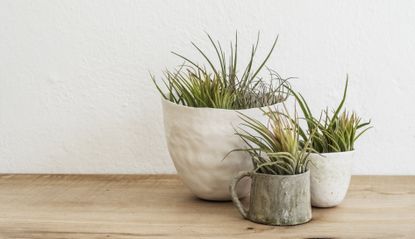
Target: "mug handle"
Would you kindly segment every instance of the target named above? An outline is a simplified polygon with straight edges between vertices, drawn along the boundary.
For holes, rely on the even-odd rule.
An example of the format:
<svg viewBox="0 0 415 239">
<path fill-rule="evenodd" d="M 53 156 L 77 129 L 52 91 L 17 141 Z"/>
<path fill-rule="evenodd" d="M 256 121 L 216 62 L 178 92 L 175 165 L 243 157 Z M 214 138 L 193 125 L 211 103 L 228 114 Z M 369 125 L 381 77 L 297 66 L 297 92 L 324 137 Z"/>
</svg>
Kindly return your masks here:
<svg viewBox="0 0 415 239">
<path fill-rule="evenodd" d="M 243 172 L 239 172 L 237 176 L 234 177 L 230 185 L 229 189 L 231 194 L 232 200 L 242 216 L 245 218 L 249 217 L 248 216 L 248 210 L 245 209 L 241 203 L 239 199 L 236 191 L 236 187 L 240 180 L 245 177 L 252 177 L 252 173 L 249 171 L 241 171 Z"/>
</svg>

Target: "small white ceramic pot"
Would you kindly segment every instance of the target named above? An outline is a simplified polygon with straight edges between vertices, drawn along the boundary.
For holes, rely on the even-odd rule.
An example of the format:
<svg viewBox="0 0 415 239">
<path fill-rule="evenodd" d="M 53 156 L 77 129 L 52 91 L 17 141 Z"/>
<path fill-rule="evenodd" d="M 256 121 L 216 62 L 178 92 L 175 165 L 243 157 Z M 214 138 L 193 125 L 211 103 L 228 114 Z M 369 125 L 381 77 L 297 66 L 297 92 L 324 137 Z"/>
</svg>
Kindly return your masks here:
<svg viewBox="0 0 415 239">
<path fill-rule="evenodd" d="M 315 154 L 315 153 L 309 155 L 310 160 L 311 184 L 311 204 L 315 207 L 333 207 L 339 205 L 345 197 L 349 186 L 352 170 L 352 164 L 354 156 L 354 151 L 347 151 L 349 152 Z"/>
<path fill-rule="evenodd" d="M 236 110 L 188 107 L 181 105 L 162 99 L 165 133 L 169 153 L 174 163 L 176 169 L 184 184 L 198 197 L 207 200 L 215 200 L 220 201 L 231 200 L 231 196 L 228 189 L 233 177 L 240 171 L 249 171 L 253 169 L 253 165 L 248 153 L 242 152 L 234 152 L 225 157 L 231 150 L 245 147 L 244 143 L 239 136 L 235 135 L 235 128 L 242 122 Z M 260 109 L 256 109 L 237 110 L 242 113 L 266 123 L 266 118 Z M 238 186 L 237 192 L 240 197 L 244 197 L 249 193 L 250 187 L 250 180 L 242 180 Z"/>
</svg>

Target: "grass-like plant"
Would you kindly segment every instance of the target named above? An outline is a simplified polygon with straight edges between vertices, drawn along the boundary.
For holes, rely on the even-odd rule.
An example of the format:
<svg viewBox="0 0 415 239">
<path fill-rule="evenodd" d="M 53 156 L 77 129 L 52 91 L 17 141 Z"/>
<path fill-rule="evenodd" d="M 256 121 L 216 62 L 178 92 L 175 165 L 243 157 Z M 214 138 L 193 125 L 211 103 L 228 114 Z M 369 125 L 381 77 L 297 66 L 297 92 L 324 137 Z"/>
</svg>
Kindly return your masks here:
<svg viewBox="0 0 415 239">
<path fill-rule="evenodd" d="M 203 107 L 229 109 L 242 109 L 266 106 L 278 103 L 285 100 L 288 95 L 287 86 L 287 79 L 280 78 L 280 75 L 273 70 L 269 69 L 269 80 L 264 80 L 260 75 L 272 53 L 277 43 L 278 37 L 275 40 L 270 50 L 263 61 L 255 68 L 254 65 L 254 60 L 259 44 L 259 34 L 256 43 L 252 47 L 249 59 L 247 65 L 239 71 L 238 38 L 236 33 L 234 45 L 231 41 L 229 55 L 224 51 L 220 43 L 215 41 L 207 34 L 217 59 L 214 60 L 208 57 L 206 53 L 193 42 L 192 44 L 196 50 L 203 58 L 209 67 L 207 68 L 180 54 L 171 52 L 185 61 L 177 70 L 165 70 L 162 80 L 162 84 L 159 85 L 152 74 L 151 77 L 158 90 L 164 99 L 179 104 L 192 107 Z"/>
<path fill-rule="evenodd" d="M 344 152 L 354 150 L 354 145 L 361 135 L 371 128 L 370 121 L 366 122 L 362 122 L 362 119 L 354 112 L 349 112 L 345 110 L 342 110 L 346 99 L 348 84 L 348 77 L 347 77 L 342 99 L 340 103 L 335 110 L 330 113 L 328 109 L 323 110 L 319 118 L 318 119 L 314 117 L 306 101 L 302 95 L 291 90 L 290 91 L 294 96 L 298 102 L 306 120 L 308 129 L 304 130 L 300 128 L 299 132 L 304 142 L 311 142 L 311 146 L 317 153 Z"/>
<path fill-rule="evenodd" d="M 308 170 L 308 156 L 312 150 L 308 147 L 309 141 L 300 147 L 300 137 L 298 125 L 298 118 L 296 112 L 294 117 L 290 116 L 284 104 L 283 107 L 283 112 L 273 111 L 268 108 L 268 111 L 262 110 L 268 116 L 269 120 L 268 126 L 255 119 L 240 113 L 243 122 L 240 127 L 236 130 L 236 134 L 246 143 L 247 147 L 233 150 L 234 151 L 244 151 L 249 153 L 252 159 L 256 171 L 260 173 L 278 175 L 292 175 L 304 173 Z"/>
</svg>

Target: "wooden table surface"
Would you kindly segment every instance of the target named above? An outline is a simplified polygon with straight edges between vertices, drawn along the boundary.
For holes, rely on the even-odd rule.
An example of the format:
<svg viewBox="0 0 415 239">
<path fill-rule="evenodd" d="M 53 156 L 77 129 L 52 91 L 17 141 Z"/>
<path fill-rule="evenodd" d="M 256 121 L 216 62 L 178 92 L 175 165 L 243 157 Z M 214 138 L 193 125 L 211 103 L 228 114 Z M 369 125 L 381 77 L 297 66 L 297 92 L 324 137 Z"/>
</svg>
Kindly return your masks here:
<svg viewBox="0 0 415 239">
<path fill-rule="evenodd" d="M 188 191 L 175 175 L 106 175 L 0 175 L 0 238 L 37 238 L 41 239 L 58 238 L 229 238 L 381 238 L 415 238 L 415 177 L 405 176 L 354 176 L 346 199 L 340 206 L 330 209 L 313 209 L 313 220 L 309 223 L 297 226 L 285 227 L 265 226 L 243 220 L 230 202 L 208 202 L 197 199 Z"/>
</svg>

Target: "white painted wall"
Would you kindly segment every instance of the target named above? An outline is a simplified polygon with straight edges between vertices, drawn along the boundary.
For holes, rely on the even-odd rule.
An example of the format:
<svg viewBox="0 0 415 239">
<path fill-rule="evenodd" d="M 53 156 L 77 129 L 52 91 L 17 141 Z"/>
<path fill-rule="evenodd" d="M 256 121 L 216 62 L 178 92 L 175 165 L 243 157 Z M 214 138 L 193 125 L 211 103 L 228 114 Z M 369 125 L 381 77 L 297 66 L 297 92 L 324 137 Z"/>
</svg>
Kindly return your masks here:
<svg viewBox="0 0 415 239">
<path fill-rule="evenodd" d="M 242 46 L 255 41 L 257 31 L 262 30 L 263 50 L 267 50 L 273 38 L 280 33 L 278 48 L 269 65 L 285 76 L 296 76 L 301 78 L 292 83 L 310 100 L 310 104 L 317 109 L 327 104 L 334 106 L 339 98 L 347 72 L 351 76 L 350 91 L 347 106 L 366 118 L 371 117 L 375 126 L 358 144 L 358 158 L 353 171 L 357 174 L 415 174 L 415 46 L 415 1 L 395 1 L 391 0 L 363 1 L 358 0 L 340 1 L 327 0 L 299 1 L 288 0 L 282 1 L 181 0 L 169 1 L 84 0 L 42 1 L 2 0 L 0 4 L 0 173 L 171 173 L 175 172 L 165 147 L 159 98 L 148 76 L 148 70 L 159 75 L 162 68 L 174 66 L 182 62 L 168 52 L 174 50 L 196 57 L 188 41 L 194 40 L 204 47 L 208 44 L 203 31 L 207 31 L 222 41 L 231 40 L 238 29 Z"/>
</svg>

